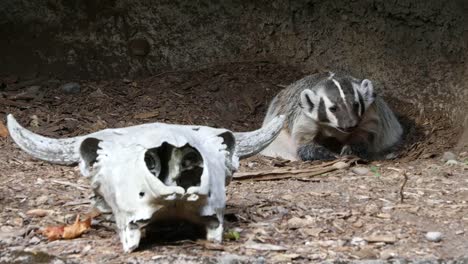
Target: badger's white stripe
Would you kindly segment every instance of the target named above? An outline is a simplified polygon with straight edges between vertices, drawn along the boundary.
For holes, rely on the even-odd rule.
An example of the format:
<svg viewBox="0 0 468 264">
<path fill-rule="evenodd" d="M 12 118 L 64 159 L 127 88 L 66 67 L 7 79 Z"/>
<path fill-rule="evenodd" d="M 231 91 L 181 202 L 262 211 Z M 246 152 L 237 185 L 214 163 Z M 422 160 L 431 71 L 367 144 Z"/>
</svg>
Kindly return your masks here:
<svg viewBox="0 0 468 264">
<path fill-rule="evenodd" d="M 329 109 L 333 104 L 330 99 L 326 96 L 324 95 L 326 94 L 321 94 L 321 98 L 323 99 L 326 113 L 327 113 L 327 117 L 332 125 L 336 127 L 338 126 L 338 120 L 335 115 L 335 114 L 330 111 Z"/>
<path fill-rule="evenodd" d="M 349 110 L 349 107 L 346 100 L 346 97 L 342 89 L 340 84 L 339 83 L 339 82 L 334 79 L 332 79 L 332 80 L 337 87 L 339 91 L 341 98 L 342 98 L 345 105 Z"/>
</svg>

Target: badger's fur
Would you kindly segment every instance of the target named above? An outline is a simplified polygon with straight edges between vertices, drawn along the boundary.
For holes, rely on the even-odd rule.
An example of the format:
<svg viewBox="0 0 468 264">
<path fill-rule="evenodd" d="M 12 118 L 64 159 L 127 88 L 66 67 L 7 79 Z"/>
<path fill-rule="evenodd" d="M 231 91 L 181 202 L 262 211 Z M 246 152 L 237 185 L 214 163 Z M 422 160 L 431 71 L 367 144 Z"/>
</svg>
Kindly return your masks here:
<svg viewBox="0 0 468 264">
<path fill-rule="evenodd" d="M 285 125 L 278 138 L 261 153 L 266 156 L 279 157 L 292 160 L 315 160 L 332 159 L 340 155 L 356 155 L 362 158 L 371 160 L 385 158 L 401 140 L 402 128 L 394 114 L 381 97 L 375 95 L 372 82 L 366 79 L 360 80 L 347 75 L 330 73 L 321 73 L 308 76 L 292 84 L 283 90 L 272 100 L 264 120 L 264 125 L 277 115 L 287 115 Z"/>
</svg>

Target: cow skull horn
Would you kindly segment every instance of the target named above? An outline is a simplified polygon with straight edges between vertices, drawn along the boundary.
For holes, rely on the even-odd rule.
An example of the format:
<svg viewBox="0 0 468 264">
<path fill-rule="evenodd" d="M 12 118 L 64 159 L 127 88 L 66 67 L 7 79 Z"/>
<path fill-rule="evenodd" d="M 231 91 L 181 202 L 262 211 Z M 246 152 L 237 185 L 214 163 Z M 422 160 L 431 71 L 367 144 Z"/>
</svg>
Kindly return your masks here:
<svg viewBox="0 0 468 264">
<path fill-rule="evenodd" d="M 91 137 L 95 137 L 99 139 L 104 139 L 107 133 L 112 132 L 109 130 L 103 130 L 84 136 L 60 139 L 49 138 L 34 133 L 26 129 L 19 124 L 10 113 L 7 118 L 8 129 L 11 136 L 18 146 L 26 152 L 36 158 L 53 163 L 67 165 L 75 164 L 79 162 L 79 149 L 82 142 L 85 138 Z M 242 132 L 234 133 L 236 141 L 236 154 L 240 159 L 249 157 L 258 153 L 268 146 L 276 137 L 279 133 L 283 125 L 284 120 L 284 116 L 279 116 L 274 119 L 265 126 L 257 130 L 249 132 Z"/>
</svg>

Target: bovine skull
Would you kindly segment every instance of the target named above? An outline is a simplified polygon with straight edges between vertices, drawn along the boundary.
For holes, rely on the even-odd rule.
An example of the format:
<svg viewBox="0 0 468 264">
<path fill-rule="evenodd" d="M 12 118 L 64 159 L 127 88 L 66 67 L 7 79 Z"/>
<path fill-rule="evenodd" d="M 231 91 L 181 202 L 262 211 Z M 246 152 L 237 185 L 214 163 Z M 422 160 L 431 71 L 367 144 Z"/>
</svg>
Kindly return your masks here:
<svg viewBox="0 0 468 264">
<path fill-rule="evenodd" d="M 84 136 L 62 139 L 51 139 L 33 133 L 20 126 L 12 115 L 8 115 L 8 128 L 13 139 L 23 150 L 37 158 L 54 163 L 69 165 L 78 163 L 82 174 L 89 178 L 95 194 L 95 206 L 104 212 L 112 212 L 115 219 L 124 251 L 130 252 L 137 248 L 140 241 L 142 228 L 155 220 L 182 219 L 206 226 L 208 240 L 221 242 L 223 230 L 223 214 L 226 202 L 225 187 L 238 167 L 240 159 L 256 154 L 275 139 L 283 125 L 284 117 L 279 117 L 271 121 L 267 126 L 252 132 L 234 133 L 228 130 L 201 126 L 174 125 L 161 123 L 154 123 L 115 129 L 107 129 Z"/>
</svg>

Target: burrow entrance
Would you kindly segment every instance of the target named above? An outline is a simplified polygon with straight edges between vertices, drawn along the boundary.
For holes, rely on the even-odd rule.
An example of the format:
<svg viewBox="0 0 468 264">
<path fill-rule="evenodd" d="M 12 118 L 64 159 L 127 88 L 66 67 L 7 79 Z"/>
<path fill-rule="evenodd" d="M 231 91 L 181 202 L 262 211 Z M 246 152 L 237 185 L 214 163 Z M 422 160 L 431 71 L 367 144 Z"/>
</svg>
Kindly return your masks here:
<svg viewBox="0 0 468 264">
<path fill-rule="evenodd" d="M 235 131 L 246 131 L 256 129 L 260 127 L 270 101 L 279 91 L 292 82 L 306 75 L 318 71 L 266 62 L 243 62 L 217 65 L 194 71 L 171 71 L 144 78 L 103 80 L 99 81 L 74 80 L 82 86 L 79 94 L 65 94 L 55 80 L 48 80 L 38 83 L 42 87 L 33 93 L 27 87 L 17 90 L 3 92 L 7 100 L 21 102 L 16 105 L 10 105 L 2 109 L 3 113 L 14 113 L 23 124 L 30 124 L 32 130 L 44 135 L 56 137 L 80 135 L 109 127 L 119 127 L 150 122 L 161 122 L 204 125 L 229 128 Z M 455 146 L 463 128 L 453 125 L 451 120 L 445 117 L 445 113 L 406 100 L 384 95 L 391 108 L 396 112 L 405 129 L 405 144 L 401 154 L 401 159 L 408 160 L 431 157 Z M 30 94 L 25 100 L 16 100 L 20 94 Z M 377 92 L 381 92 L 382 87 L 376 86 Z"/>
</svg>

